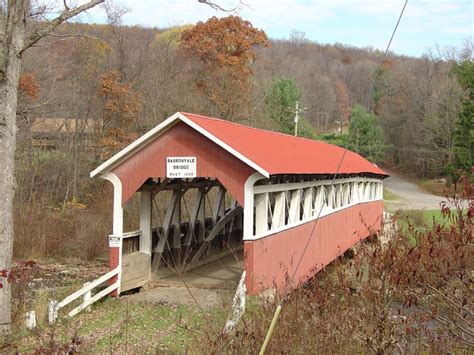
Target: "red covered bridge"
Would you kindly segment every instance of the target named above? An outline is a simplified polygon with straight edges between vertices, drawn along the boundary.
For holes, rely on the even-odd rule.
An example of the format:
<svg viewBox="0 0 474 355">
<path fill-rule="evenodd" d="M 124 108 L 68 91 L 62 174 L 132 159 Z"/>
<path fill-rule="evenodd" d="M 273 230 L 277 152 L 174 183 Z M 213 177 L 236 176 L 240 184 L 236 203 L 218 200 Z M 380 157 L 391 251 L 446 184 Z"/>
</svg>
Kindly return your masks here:
<svg viewBox="0 0 474 355">
<path fill-rule="evenodd" d="M 383 212 L 383 179 L 387 176 L 382 170 L 355 153 L 347 151 L 339 168 L 344 149 L 326 143 L 253 128 L 218 119 L 187 113 L 176 113 L 91 172 L 91 177 L 99 176 L 110 181 L 114 188 L 113 233 L 109 238 L 110 248 L 110 267 L 117 270 L 117 293 L 142 286 L 152 280 L 177 272 L 185 272 L 224 255 L 243 249 L 247 291 L 252 294 L 273 286 L 281 287 L 285 281 L 285 275 L 293 273 L 320 212 L 319 221 L 296 274 L 296 281 L 302 282 L 336 258 L 360 240 L 381 229 Z M 124 232 L 124 207 L 138 192 L 140 216 L 139 231 Z"/>
</svg>

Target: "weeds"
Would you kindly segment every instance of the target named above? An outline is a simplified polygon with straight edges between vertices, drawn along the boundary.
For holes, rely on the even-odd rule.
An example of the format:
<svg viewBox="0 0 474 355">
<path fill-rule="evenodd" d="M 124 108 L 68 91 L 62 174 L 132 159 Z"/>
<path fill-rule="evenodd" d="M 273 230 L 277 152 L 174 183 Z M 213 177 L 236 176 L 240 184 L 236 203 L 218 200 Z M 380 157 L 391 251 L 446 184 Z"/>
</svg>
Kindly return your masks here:
<svg viewBox="0 0 474 355">
<path fill-rule="evenodd" d="M 312 280 L 293 292 L 283 306 L 282 312 L 268 349 L 268 353 L 354 353 L 457 352 L 471 352 L 474 348 L 474 313 L 472 288 L 473 256 L 473 229 L 474 205 L 471 185 L 467 183 L 464 190 L 464 198 L 471 202 L 466 212 L 463 206 L 455 201 L 456 209 L 443 208 L 440 213 L 449 223 L 442 224 L 435 218 L 431 227 L 416 231 L 417 244 L 412 244 L 402 228 L 387 245 L 364 243 L 358 247 L 358 252 L 352 260 L 341 258 L 315 276 Z M 199 337 L 195 344 L 200 351 L 240 353 L 255 353 L 259 351 L 276 306 L 257 301 L 257 305 L 249 306 L 243 320 L 232 337 Z M 408 221 L 408 230 L 414 230 L 414 225 Z M 419 222 L 425 217 L 418 214 Z"/>
</svg>

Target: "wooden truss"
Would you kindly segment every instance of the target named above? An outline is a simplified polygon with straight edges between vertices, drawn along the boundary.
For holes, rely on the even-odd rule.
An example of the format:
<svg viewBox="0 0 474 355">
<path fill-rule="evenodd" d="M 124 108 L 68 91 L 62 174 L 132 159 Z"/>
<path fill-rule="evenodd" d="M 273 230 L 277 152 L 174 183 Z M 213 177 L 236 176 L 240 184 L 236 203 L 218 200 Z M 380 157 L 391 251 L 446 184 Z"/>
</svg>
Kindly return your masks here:
<svg viewBox="0 0 474 355">
<path fill-rule="evenodd" d="M 148 185 L 151 190 L 152 208 L 152 272 L 157 273 L 162 269 L 164 275 L 169 270 L 180 273 L 203 264 L 209 256 L 230 252 L 242 244 L 243 211 L 241 206 L 226 194 L 226 190 L 217 180 L 203 179 L 194 179 L 192 180 L 166 180 Z M 168 191 L 168 198 L 164 193 Z"/>
</svg>

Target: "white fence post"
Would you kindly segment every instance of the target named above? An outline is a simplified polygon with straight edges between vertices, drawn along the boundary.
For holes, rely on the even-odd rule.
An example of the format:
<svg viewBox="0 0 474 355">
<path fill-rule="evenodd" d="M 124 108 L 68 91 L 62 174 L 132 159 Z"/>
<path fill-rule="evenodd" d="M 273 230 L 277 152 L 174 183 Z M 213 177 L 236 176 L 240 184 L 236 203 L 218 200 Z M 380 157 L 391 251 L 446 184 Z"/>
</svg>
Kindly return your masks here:
<svg viewBox="0 0 474 355">
<path fill-rule="evenodd" d="M 51 300 L 48 306 L 48 320 L 49 324 L 53 324 L 56 320 L 58 316 L 58 302 L 55 300 L 52 301 Z"/>
<path fill-rule="evenodd" d="M 81 311 L 90 309 L 91 304 L 108 295 L 119 287 L 119 283 L 117 280 L 116 282 L 97 293 L 92 296 L 92 289 L 106 282 L 120 273 L 120 268 L 117 267 L 93 281 L 84 283 L 82 288 L 67 297 L 60 302 L 54 300 L 49 302 L 48 309 L 48 320 L 49 324 L 53 324 L 57 320 L 58 316 L 59 310 L 76 300 L 82 298 L 82 303 L 68 313 L 68 317 L 72 317 Z"/>
<path fill-rule="evenodd" d="M 27 329 L 31 330 L 35 328 L 36 328 L 36 315 L 34 309 L 33 311 L 27 312 L 26 315 L 26 325 Z"/>
<path fill-rule="evenodd" d="M 245 311 L 246 301 L 246 288 L 245 281 L 246 273 L 247 272 L 243 271 L 237 290 L 234 296 L 232 307 L 232 313 L 231 318 L 226 321 L 224 329 L 224 333 L 227 334 L 231 333 L 235 327 L 242 317 Z"/>
<path fill-rule="evenodd" d="M 84 294 L 83 297 L 83 303 L 86 304 L 91 298 L 92 294 L 92 290 L 90 290 Z M 84 287 L 88 286 L 91 282 L 86 282 L 83 284 L 83 288 Z M 90 312 L 91 310 L 91 306 L 88 306 L 85 310 L 85 311 Z"/>
</svg>

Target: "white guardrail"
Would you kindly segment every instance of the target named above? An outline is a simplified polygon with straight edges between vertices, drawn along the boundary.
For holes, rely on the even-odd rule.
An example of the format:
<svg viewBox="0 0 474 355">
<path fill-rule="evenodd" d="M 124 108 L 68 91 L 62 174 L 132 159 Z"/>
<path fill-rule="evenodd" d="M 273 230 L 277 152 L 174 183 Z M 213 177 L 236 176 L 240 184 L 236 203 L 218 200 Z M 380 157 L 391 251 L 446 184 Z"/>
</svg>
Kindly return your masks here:
<svg viewBox="0 0 474 355">
<path fill-rule="evenodd" d="M 59 311 L 61 309 L 77 299 L 83 296 L 83 302 L 67 314 L 67 317 L 72 317 L 87 308 L 95 302 L 108 295 L 119 287 L 119 282 L 118 280 L 109 286 L 92 296 L 92 289 L 102 284 L 119 274 L 120 270 L 118 266 L 117 268 L 91 282 L 85 283 L 83 287 L 60 302 L 54 300 L 49 303 L 48 308 L 48 318 L 49 324 L 53 324 L 57 320 Z"/>
</svg>

